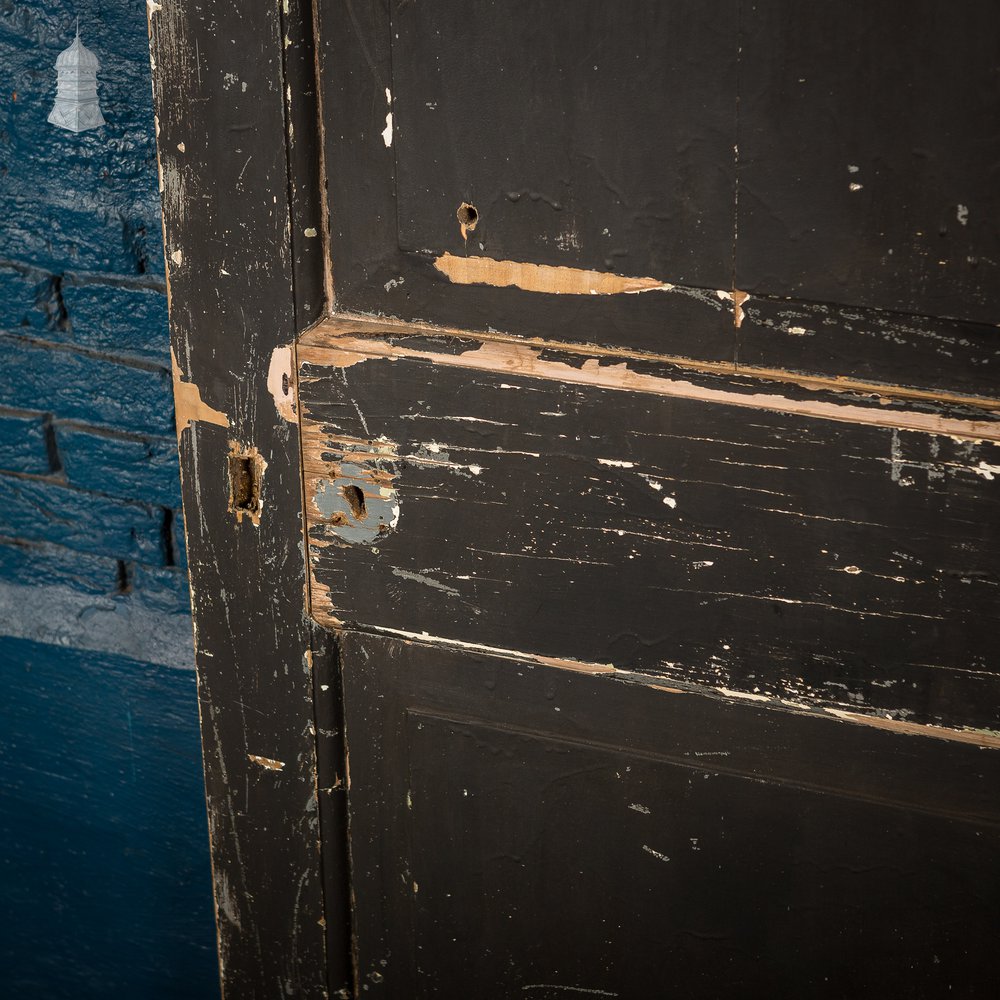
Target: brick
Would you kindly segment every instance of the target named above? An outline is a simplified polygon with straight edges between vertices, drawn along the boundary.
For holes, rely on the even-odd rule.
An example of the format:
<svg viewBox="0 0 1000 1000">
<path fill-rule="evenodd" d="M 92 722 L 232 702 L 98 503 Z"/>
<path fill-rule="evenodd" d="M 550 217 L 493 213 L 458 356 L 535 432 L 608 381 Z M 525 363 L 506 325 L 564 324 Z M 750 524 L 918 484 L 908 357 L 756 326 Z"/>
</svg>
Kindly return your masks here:
<svg viewBox="0 0 1000 1000">
<path fill-rule="evenodd" d="M 169 350 L 166 294 L 153 288 L 118 286 L 98 283 L 68 274 L 62 283 L 61 292 L 67 320 L 57 339 L 109 353 L 140 357 L 169 367 Z"/>
<path fill-rule="evenodd" d="M 54 275 L 37 268 L 19 265 L 0 265 L 0 330 L 67 344 L 76 344 L 99 352 L 129 357 L 169 366 L 168 322 L 165 292 L 156 287 L 129 283 L 112 284 L 92 277 L 72 274 Z"/>
<path fill-rule="evenodd" d="M 56 279 L 50 274 L 35 268 L 7 266 L 0 266 L 0 329 L 35 336 L 42 334 L 58 321 L 59 302 L 55 293 Z"/>
<path fill-rule="evenodd" d="M 48 449 L 44 414 L 11 414 L 0 411 L 0 470 L 43 475 L 52 472 Z"/>
<path fill-rule="evenodd" d="M 97 556 L 42 542 L 16 541 L 0 538 L 0 580 L 22 584 L 41 583 L 58 586 L 65 586 L 81 592 L 96 595 L 113 594 L 119 586 L 119 561 L 108 556 Z M 0 525 L 6 530 L 6 521 L 0 518 Z"/>
<path fill-rule="evenodd" d="M 0 406 L 29 410 L 53 410 L 58 417 L 156 436 L 168 436 L 174 433 L 171 378 L 168 370 L 139 368 L 69 350 L 52 349 L 37 343 L 29 343 L 14 337 L 0 335 L 3 363 L 0 367 Z"/>
<path fill-rule="evenodd" d="M 163 513 L 161 509 L 100 496 L 66 487 L 54 482 L 0 475 L 0 536 L 38 542 L 47 542 L 85 553 L 160 565 L 164 562 Z"/>
<path fill-rule="evenodd" d="M 64 473 L 69 483 L 80 488 L 165 507 L 179 507 L 181 502 L 176 438 L 146 438 L 100 433 L 75 426 L 56 423 L 55 434 Z M 4 432 L 0 426 L 0 438 Z"/>
<path fill-rule="evenodd" d="M 134 569 L 132 580 L 132 598 L 152 609 L 168 613 L 190 615 L 190 598 L 187 574 L 181 567 L 160 568 L 137 565 Z"/>
<path fill-rule="evenodd" d="M 119 560 L 106 556 L 90 555 L 60 546 L 42 542 L 31 542 L 0 539 L 0 581 L 22 585 L 42 585 L 48 587 L 64 587 L 80 593 L 95 596 L 115 595 L 118 600 L 170 615 L 190 616 L 190 598 L 186 571 L 179 567 L 159 567 L 129 562 L 126 569 L 128 593 L 119 593 L 122 582 L 122 565 Z"/>
<path fill-rule="evenodd" d="M 132 232 L 136 227 L 136 221 L 121 217 L 122 208 L 106 210 L 98 214 L 66 204 L 51 204 L 58 199 L 54 192 L 39 192 L 47 200 L 40 204 L 36 192 L 19 193 L 15 190 L 5 198 L 4 225 L 0 231 L 0 257 L 27 260 L 55 273 L 71 270 L 99 271 L 112 274 L 133 275 L 162 272 L 162 264 L 153 271 L 150 266 L 150 254 L 159 255 L 145 225 L 141 225 L 141 236 Z M 78 171 L 67 183 L 83 193 L 96 186 L 92 170 Z M 94 144 L 93 133 L 80 133 L 86 144 Z M 51 165 L 47 168 L 56 176 L 59 166 Z M 145 216 L 154 206 L 150 205 L 142 211 Z"/>
</svg>

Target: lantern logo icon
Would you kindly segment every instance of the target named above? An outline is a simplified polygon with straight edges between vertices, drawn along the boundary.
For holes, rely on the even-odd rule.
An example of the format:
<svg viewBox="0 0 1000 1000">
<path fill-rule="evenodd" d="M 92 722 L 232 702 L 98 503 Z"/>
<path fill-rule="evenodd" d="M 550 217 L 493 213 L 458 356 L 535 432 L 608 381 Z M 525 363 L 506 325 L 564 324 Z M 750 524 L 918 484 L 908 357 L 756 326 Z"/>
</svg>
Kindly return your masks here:
<svg viewBox="0 0 1000 1000">
<path fill-rule="evenodd" d="M 57 80 L 57 93 L 54 106 L 48 118 L 49 123 L 74 132 L 78 132 L 103 126 L 105 122 L 99 105 L 97 93 L 97 73 L 101 66 L 96 55 L 82 44 L 79 33 L 79 21 L 77 21 L 77 32 L 73 43 L 61 53 L 56 60 Z"/>
</svg>

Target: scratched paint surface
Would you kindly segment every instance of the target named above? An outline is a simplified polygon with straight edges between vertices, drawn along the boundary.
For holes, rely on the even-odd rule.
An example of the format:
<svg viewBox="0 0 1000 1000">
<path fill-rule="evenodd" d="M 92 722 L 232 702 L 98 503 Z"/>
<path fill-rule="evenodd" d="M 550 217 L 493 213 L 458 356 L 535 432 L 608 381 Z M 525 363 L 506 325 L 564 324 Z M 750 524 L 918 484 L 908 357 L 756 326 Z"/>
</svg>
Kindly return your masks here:
<svg viewBox="0 0 1000 1000">
<path fill-rule="evenodd" d="M 393 18 L 392 65 L 400 247 L 418 252 L 427 247 L 467 254 L 653 277 L 705 288 L 730 287 L 733 222 L 737 0 L 652 5 L 634 0 L 580 8 L 574 17 L 555 11 L 542 0 L 518 0 L 515 6 L 436 1 L 399 6 Z M 454 215 L 461 201 L 474 203 L 481 221 L 464 237 Z M 488 47 L 467 44 L 470 38 L 491 39 Z"/>
<path fill-rule="evenodd" d="M 417 989 L 491 997 L 797 995 L 937 996 L 990 983 L 996 903 L 985 886 L 996 844 L 997 415 L 996 146 L 995 3 L 835 4 L 700 2 L 551 5 L 540 1 L 422 0 L 419 4 L 319 4 L 330 245 L 337 311 L 424 325 L 410 341 L 358 330 L 352 343 L 298 344 L 313 617 L 339 633 L 351 760 L 351 829 L 357 970 L 363 991 L 405 997 Z M 398 521 L 391 532 L 361 540 L 349 518 L 374 489 L 375 443 L 391 448 Z"/>
<path fill-rule="evenodd" d="M 722 0 L 703 3 L 584 5 L 572 17 L 539 0 L 506 5 L 433 0 L 381 12 L 325 6 L 319 13 L 328 57 L 323 69 L 324 106 L 338 115 L 325 132 L 327 161 L 358 164 L 329 176 L 332 266 L 337 276 L 337 309 L 459 327 L 841 376 L 991 395 L 998 355 L 996 189 L 990 178 L 999 152 L 995 131 L 981 126 L 998 116 L 993 38 L 994 3 L 984 0 L 949 6 L 926 0 L 902 9 L 852 0 L 820 10 L 787 0 L 762 7 Z M 563 267 L 670 287 L 670 293 L 599 295 L 586 305 L 541 282 L 509 280 L 517 267 Z M 503 264 L 471 285 L 442 286 L 438 264 L 444 257 L 474 259 Z M 751 293 L 743 323 L 736 327 L 733 305 L 717 299 L 717 291 Z M 394 144 L 366 141 L 384 129 L 387 87 L 392 94 Z M 478 211 L 475 230 L 463 229 L 455 211 L 467 203 Z M 938 66 L 953 86 L 941 89 L 926 66 Z"/>
<path fill-rule="evenodd" d="M 318 733 L 313 704 L 315 663 L 324 661 L 325 640 L 315 642 L 302 612 L 305 578 L 301 550 L 301 490 L 289 344 L 318 313 L 322 301 L 321 230 L 317 193 L 311 8 L 303 1 L 258 5 L 148 2 L 167 266 L 178 434 L 188 541 L 221 981 L 226 997 L 342 995 L 346 973 L 346 930 L 338 894 L 325 906 L 318 847 L 320 815 L 335 825 L 344 797 L 317 765 L 318 744 L 331 745 L 331 737 Z M 323 874 L 336 885 L 337 840 L 323 855 Z"/>
<path fill-rule="evenodd" d="M 347 731 L 366 734 L 351 745 L 352 862 L 357 899 L 378 899 L 379 906 L 358 906 L 355 924 L 361 981 L 395 998 L 411 995 L 413 983 L 431 982 L 442 996 L 561 998 L 573 996 L 642 1000 L 667 994 L 711 1000 L 727 995 L 845 997 L 978 995 L 994 974 L 992 942 L 1000 908 L 989 872 L 996 864 L 999 751 L 818 720 L 760 704 L 715 699 L 629 681 L 621 675 L 595 678 L 463 650 L 351 632 L 344 637 Z"/>
<path fill-rule="evenodd" d="M 739 287 L 769 294 L 995 324 L 1000 314 L 1000 234 L 994 224 L 998 199 L 992 176 L 1000 151 L 1000 134 L 991 124 L 1000 114 L 1000 94 L 996 85 L 996 8 L 991 0 L 970 0 L 949 6 L 926 0 L 893 6 L 854 0 L 817 6 L 784 0 L 743 8 L 736 276 Z"/>
<path fill-rule="evenodd" d="M 971 439 L 700 401 L 434 365 L 429 358 L 357 360 L 348 366 L 332 347 L 330 369 L 321 368 L 322 351 L 311 353 L 300 374 L 310 509 L 313 613 L 320 621 L 341 622 L 653 673 L 761 699 L 779 699 L 952 727 L 999 729 L 1000 670 L 991 639 L 997 626 L 997 517 L 1000 445 Z M 372 549 L 338 537 L 323 506 L 340 440 L 392 440 L 399 525 Z"/>
</svg>

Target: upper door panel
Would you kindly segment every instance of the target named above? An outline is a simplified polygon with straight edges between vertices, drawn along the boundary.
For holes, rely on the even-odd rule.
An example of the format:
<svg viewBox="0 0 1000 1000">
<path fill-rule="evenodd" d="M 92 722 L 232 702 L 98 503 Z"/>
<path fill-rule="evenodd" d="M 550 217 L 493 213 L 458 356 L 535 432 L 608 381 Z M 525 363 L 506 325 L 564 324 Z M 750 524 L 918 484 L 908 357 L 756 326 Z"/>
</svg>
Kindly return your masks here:
<svg viewBox="0 0 1000 1000">
<path fill-rule="evenodd" d="M 319 0 L 322 98 L 329 201 L 330 255 L 336 310 L 712 362 L 907 385 L 926 384 L 928 344 L 952 374 L 945 381 L 975 395 L 993 395 L 990 367 L 1000 361 L 995 324 L 1000 315 L 1000 196 L 1000 50 L 1000 9 L 987 0 L 817 4 L 690 0 L 605 2 L 537 0 L 380 0 L 366 4 Z"/>
<path fill-rule="evenodd" d="M 866 2 L 808 3 L 784 1 L 746 6 L 743 17 L 740 93 L 737 285 L 748 292 L 871 307 L 995 324 L 1000 316 L 1000 223 L 996 193 L 1000 188 L 1000 37 L 995 0 Z"/>
<path fill-rule="evenodd" d="M 729 288 L 731 283 L 734 192 L 735 3 L 730 2 L 652 4 L 638 0 L 602 4 L 520 0 L 504 3 L 434 1 L 398 5 L 392 22 L 393 128 L 398 188 L 400 247 L 406 251 L 432 250 L 591 269 L 709 288 Z M 476 226 L 463 232 L 456 215 L 463 202 L 476 207 Z"/>
<path fill-rule="evenodd" d="M 332 269 L 338 310 L 379 313 L 470 329 L 649 350 L 729 362 L 735 353 L 732 289 L 738 32 L 736 0 L 665 3 L 522 0 L 499 4 L 478 0 L 424 0 L 373 4 L 321 3 L 321 67 L 330 212 Z"/>
</svg>

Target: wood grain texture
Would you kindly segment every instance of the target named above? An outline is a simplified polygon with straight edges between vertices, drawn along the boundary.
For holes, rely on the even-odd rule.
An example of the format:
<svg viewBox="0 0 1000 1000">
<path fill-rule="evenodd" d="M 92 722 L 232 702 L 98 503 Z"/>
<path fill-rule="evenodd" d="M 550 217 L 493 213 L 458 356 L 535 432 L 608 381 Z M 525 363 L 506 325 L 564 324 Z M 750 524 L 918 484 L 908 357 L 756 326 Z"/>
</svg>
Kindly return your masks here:
<svg viewBox="0 0 1000 1000">
<path fill-rule="evenodd" d="M 729 704 L 599 677 L 557 673 L 519 661 L 350 632 L 344 638 L 347 731 L 351 750 L 352 851 L 358 908 L 359 979 L 370 995 L 505 998 L 516 996 L 553 998 L 576 993 L 619 998 L 811 995 L 821 997 L 984 995 L 993 979 L 992 940 L 999 914 L 994 892 L 999 822 L 995 794 L 1000 753 L 805 718 L 763 706 Z"/>
<path fill-rule="evenodd" d="M 721 376 L 686 373 L 678 394 L 669 370 L 620 360 L 613 364 L 556 349 L 536 350 L 529 368 L 518 345 L 508 345 L 519 365 L 502 365 L 501 345 L 421 332 L 393 337 L 389 327 L 342 319 L 340 339 L 312 333 L 298 349 L 314 616 L 323 621 L 642 672 L 756 697 L 958 729 L 1000 729 L 1000 673 L 991 643 L 997 624 L 997 491 L 1000 451 L 992 413 L 816 391 Z M 643 375 L 637 390 L 622 368 Z M 608 378 L 574 379 L 574 374 L 593 371 Z M 916 429 L 916 419 L 947 422 Z"/>
<path fill-rule="evenodd" d="M 289 178 L 289 166 L 308 154 L 287 146 L 287 127 L 297 113 L 301 72 L 284 73 L 285 59 L 296 61 L 305 42 L 291 23 L 306 13 L 306 5 L 285 5 L 289 20 L 283 25 L 278 5 L 260 9 L 183 1 L 149 7 L 170 302 L 171 336 L 181 400 L 197 399 L 179 430 L 222 984 L 226 1000 L 274 996 L 324 997 L 347 984 L 327 981 L 326 940 L 334 940 L 335 930 L 325 931 L 310 633 L 303 614 L 305 575 L 301 551 L 301 493 L 297 426 L 267 385 L 274 351 L 292 343 L 303 321 L 315 315 L 316 290 L 322 286 L 322 261 L 301 249 L 306 196 Z M 242 493 L 254 496 L 254 511 L 238 509 Z M 287 118 L 287 86 L 292 86 L 292 118 Z M 241 474 L 259 477 L 255 483 L 235 483 Z M 284 26 L 296 37 L 286 52 Z M 346 928 L 341 923 L 342 951 L 346 951 Z M 238 456 L 253 456 L 243 468 Z"/>
</svg>

